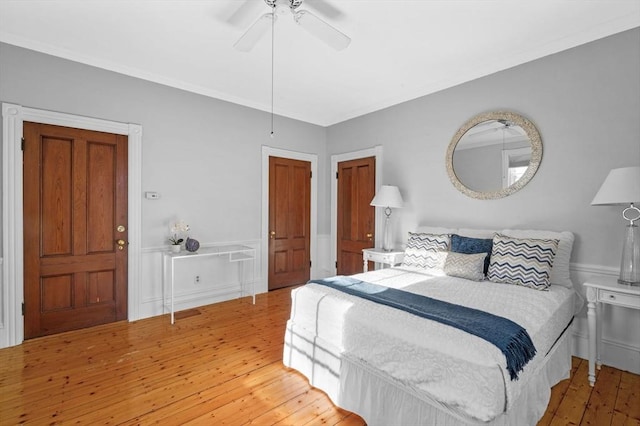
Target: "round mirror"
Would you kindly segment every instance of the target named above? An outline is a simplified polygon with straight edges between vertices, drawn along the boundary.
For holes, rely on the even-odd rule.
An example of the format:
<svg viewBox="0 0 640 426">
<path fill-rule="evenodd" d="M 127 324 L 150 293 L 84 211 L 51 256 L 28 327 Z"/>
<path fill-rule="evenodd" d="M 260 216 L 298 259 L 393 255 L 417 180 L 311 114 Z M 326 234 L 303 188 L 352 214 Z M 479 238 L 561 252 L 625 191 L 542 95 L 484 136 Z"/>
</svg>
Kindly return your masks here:
<svg viewBox="0 0 640 426">
<path fill-rule="evenodd" d="M 540 136 L 534 125 L 521 115 L 511 112 L 497 111 L 477 115 L 465 123 L 455 134 L 448 147 L 446 161 L 447 172 L 454 186 L 463 193 L 473 198 L 482 199 L 495 199 L 504 197 L 518 191 L 529 182 L 538 169 L 542 156 L 542 144 Z"/>
</svg>

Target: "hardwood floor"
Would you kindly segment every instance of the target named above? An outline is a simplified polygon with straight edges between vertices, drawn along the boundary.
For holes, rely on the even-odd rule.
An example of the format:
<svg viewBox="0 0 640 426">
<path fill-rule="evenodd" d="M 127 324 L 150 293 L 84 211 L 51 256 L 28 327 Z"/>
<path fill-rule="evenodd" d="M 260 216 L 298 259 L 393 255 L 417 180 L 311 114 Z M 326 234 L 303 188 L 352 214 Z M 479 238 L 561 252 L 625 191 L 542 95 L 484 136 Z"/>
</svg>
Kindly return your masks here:
<svg viewBox="0 0 640 426">
<path fill-rule="evenodd" d="M 289 289 L 283 289 L 258 296 L 256 305 L 251 305 L 248 298 L 216 304 L 178 313 L 176 324 L 171 326 L 167 315 L 130 323 L 122 322 L 30 340 L 19 346 L 0 350 L 0 424 L 123 424 L 127 425 L 160 423 L 164 425 L 200 424 L 363 425 L 363 420 L 356 415 L 334 407 L 323 393 L 310 387 L 304 377 L 281 365 L 284 325 L 289 314 L 290 302 Z M 572 378 L 555 385 L 547 412 L 539 425 L 640 425 L 640 376 L 607 367 L 601 369 L 595 388 L 590 388 L 587 381 L 587 362 L 574 357 Z"/>
</svg>

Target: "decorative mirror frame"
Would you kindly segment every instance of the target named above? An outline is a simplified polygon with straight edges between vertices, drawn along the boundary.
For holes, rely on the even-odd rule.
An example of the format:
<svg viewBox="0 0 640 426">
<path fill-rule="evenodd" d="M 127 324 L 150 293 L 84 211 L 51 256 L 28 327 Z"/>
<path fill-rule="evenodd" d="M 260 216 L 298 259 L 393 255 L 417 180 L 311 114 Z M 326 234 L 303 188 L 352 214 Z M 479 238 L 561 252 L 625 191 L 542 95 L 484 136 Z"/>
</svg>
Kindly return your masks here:
<svg viewBox="0 0 640 426">
<path fill-rule="evenodd" d="M 520 190 L 533 178 L 539 167 L 542 157 L 542 141 L 537 129 L 533 123 L 519 114 L 508 111 L 491 111 L 493 112 L 482 113 L 475 116 L 462 125 L 453 137 L 448 147 L 446 155 L 446 166 L 449 177 L 454 186 L 462 193 L 472 198 L 485 200 L 502 198 L 512 194 Z M 454 151 L 458 143 L 468 130 L 481 123 L 490 120 L 507 120 L 514 123 L 522 128 L 526 133 L 530 141 L 532 150 L 530 162 L 526 172 L 518 181 L 506 188 L 496 191 L 481 192 L 475 191 L 467 187 L 460 181 L 455 173 L 453 165 L 453 157 Z"/>
</svg>

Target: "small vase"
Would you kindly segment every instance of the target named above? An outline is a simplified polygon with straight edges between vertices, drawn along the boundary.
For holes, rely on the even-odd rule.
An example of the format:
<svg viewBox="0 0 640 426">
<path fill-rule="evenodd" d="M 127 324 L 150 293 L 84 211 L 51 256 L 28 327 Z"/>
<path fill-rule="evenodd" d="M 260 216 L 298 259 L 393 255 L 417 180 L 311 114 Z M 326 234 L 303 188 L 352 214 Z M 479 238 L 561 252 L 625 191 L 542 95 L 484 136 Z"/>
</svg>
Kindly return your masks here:
<svg viewBox="0 0 640 426">
<path fill-rule="evenodd" d="M 181 251 L 181 245 L 177 244 L 173 244 L 175 245 L 170 245 L 171 252 L 178 253 Z"/>
<path fill-rule="evenodd" d="M 199 242 L 196 240 L 191 238 L 187 238 L 185 243 L 185 247 L 187 251 L 192 252 L 197 252 L 200 246 Z"/>
</svg>

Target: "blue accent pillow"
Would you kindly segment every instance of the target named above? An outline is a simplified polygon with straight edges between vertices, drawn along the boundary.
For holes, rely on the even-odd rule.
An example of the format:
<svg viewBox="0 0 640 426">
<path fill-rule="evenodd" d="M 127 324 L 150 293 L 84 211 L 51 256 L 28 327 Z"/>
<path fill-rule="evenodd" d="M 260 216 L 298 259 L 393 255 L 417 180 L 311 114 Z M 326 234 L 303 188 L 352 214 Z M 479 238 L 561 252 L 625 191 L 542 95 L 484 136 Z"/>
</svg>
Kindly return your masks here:
<svg viewBox="0 0 640 426">
<path fill-rule="evenodd" d="M 493 239 L 484 239 L 461 236 L 456 234 L 451 234 L 451 251 L 459 253 L 468 254 L 487 253 L 484 263 L 483 273 L 486 275 L 489 267 L 491 253 L 493 245 Z"/>
</svg>

